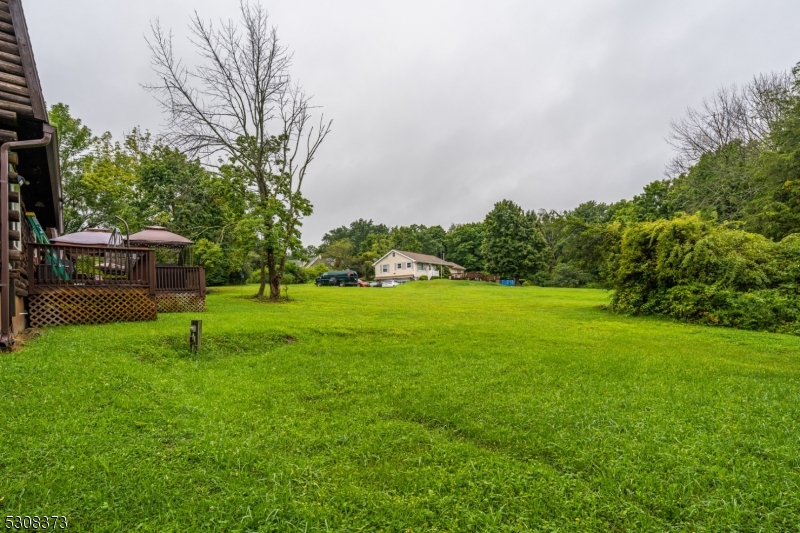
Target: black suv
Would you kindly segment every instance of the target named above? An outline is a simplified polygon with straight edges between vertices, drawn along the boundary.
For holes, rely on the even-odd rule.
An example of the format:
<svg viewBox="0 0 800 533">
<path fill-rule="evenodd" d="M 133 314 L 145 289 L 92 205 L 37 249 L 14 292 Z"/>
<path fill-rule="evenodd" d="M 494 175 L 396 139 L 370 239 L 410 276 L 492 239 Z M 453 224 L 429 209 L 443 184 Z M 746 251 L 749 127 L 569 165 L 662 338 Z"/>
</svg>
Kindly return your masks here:
<svg viewBox="0 0 800 533">
<path fill-rule="evenodd" d="M 342 287 L 347 286 L 358 286 L 358 275 L 355 271 L 349 270 L 345 270 L 343 271 L 333 271 L 324 273 L 315 280 L 316 286 L 338 286 Z"/>
</svg>

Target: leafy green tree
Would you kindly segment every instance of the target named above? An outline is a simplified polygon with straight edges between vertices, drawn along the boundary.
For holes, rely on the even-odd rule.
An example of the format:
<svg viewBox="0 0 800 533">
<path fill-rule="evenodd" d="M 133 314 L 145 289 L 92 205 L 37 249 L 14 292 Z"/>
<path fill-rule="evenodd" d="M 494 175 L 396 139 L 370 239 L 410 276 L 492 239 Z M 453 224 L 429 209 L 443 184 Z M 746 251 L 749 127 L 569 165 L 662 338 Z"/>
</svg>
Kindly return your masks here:
<svg viewBox="0 0 800 533">
<path fill-rule="evenodd" d="M 419 230 L 420 226 L 412 225 L 414 226 L 398 226 L 391 229 L 390 235 L 392 244 L 391 248 L 405 251 L 421 253 L 422 248 L 422 244 L 420 240 L 420 234 Z"/>
<path fill-rule="evenodd" d="M 440 257 L 445 249 L 445 243 L 446 231 L 440 226 L 433 226 L 429 227 L 414 224 L 410 226 L 398 226 L 391 229 L 390 234 L 393 249 L 426 254 Z"/>
<path fill-rule="evenodd" d="M 87 219 L 89 215 L 86 200 L 89 193 L 82 181 L 85 170 L 90 163 L 97 140 L 92 134 L 91 130 L 83 124 L 81 120 L 72 116 L 68 104 L 58 103 L 50 108 L 48 115 L 50 124 L 56 128 L 59 138 L 59 154 L 62 182 L 63 211 L 65 232 L 70 233 L 78 231 L 87 225 Z"/>
<path fill-rule="evenodd" d="M 770 134 L 771 145 L 775 148 L 761 154 L 756 164 L 755 173 L 756 194 L 752 202 L 747 206 L 745 218 L 748 229 L 758 232 L 775 240 L 780 240 L 791 234 L 800 233 L 800 62 L 793 70 L 794 80 L 793 91 L 786 97 L 783 103 L 784 112 L 773 124 Z"/>
<path fill-rule="evenodd" d="M 652 221 L 671 218 L 676 212 L 670 192 L 672 187 L 672 180 L 659 180 L 647 184 L 642 193 L 629 201 L 623 200 L 611 206 L 612 219 L 624 222 L 631 222 Z"/>
<path fill-rule="evenodd" d="M 713 153 L 704 153 L 698 162 L 690 168 L 688 172 L 675 179 L 672 188 L 669 192 L 675 211 L 690 213 L 701 213 L 707 218 L 714 218 L 723 222 L 743 219 L 748 203 L 752 201 L 757 190 L 754 180 L 752 161 L 757 158 L 758 148 L 752 145 L 746 145 L 739 139 L 725 145 Z"/>
<path fill-rule="evenodd" d="M 483 257 L 481 249 L 484 237 L 484 226 L 482 222 L 477 223 L 455 224 L 451 226 L 445 238 L 445 245 L 447 253 L 446 259 L 464 267 L 467 271 L 476 272 L 482 271 L 484 267 Z"/>
<path fill-rule="evenodd" d="M 281 298 L 280 286 L 288 257 L 303 253 L 300 231 L 303 219 L 312 213 L 314 207 L 302 192 L 302 185 L 318 149 L 330 131 L 331 122 L 312 120 L 313 106 L 310 98 L 290 75 L 291 55 L 269 22 L 267 12 L 258 4 L 252 5 L 242 2 L 240 6 L 240 24 L 231 19 L 216 26 L 195 16 L 192 22 L 193 43 L 201 58 L 200 62 L 192 61 L 190 68 L 176 56 L 171 34 L 155 23 L 149 44 L 157 82 L 146 87 L 153 92 L 169 117 L 167 139 L 183 151 L 217 159 L 221 156 L 245 178 L 249 202 L 246 223 L 236 226 L 254 230 L 254 252 L 258 258 L 261 281 L 256 297 L 263 297 L 268 284 L 270 300 Z"/>
<path fill-rule="evenodd" d="M 81 179 L 81 186 L 85 194 L 84 201 L 87 209 L 84 224 L 88 227 L 112 227 L 120 224 L 116 217 L 120 217 L 127 221 L 133 229 L 143 225 L 136 207 L 138 193 L 138 165 L 143 151 L 148 149 L 149 134 L 135 130 L 125 138 L 124 142 L 114 141 L 110 133 L 103 134 L 97 141 L 94 153 L 86 162 Z"/>
<path fill-rule="evenodd" d="M 359 272 L 368 279 L 372 279 L 374 275 L 373 265 L 375 261 L 387 253 L 392 249 L 392 242 L 391 238 L 388 234 L 372 233 L 367 238 L 362 244 L 362 250 L 358 258 L 361 265 Z"/>
<path fill-rule="evenodd" d="M 225 284 L 229 280 L 224 250 L 220 245 L 205 238 L 202 238 L 195 243 L 193 251 L 195 259 L 205 270 L 207 284 L 212 286 Z"/>
<path fill-rule="evenodd" d="M 597 202 L 592 200 L 579 205 L 574 209 L 566 213 L 566 216 L 574 219 L 583 221 L 587 223 L 604 223 L 609 221 L 611 217 L 610 206 L 601 202 Z"/>
<path fill-rule="evenodd" d="M 545 267 L 544 254 L 546 243 L 540 231 L 520 207 L 509 200 L 504 200 L 495 204 L 493 210 L 487 214 L 484 223 L 485 235 L 481 250 L 486 270 L 491 274 L 516 279 L 532 277 Z"/>
<path fill-rule="evenodd" d="M 232 230 L 245 215 L 247 208 L 247 193 L 243 180 L 234 167 L 224 166 L 216 173 L 209 171 L 196 160 L 173 148 L 158 143 L 150 149 L 142 153 L 137 170 L 139 197 L 137 204 L 141 220 L 148 224 L 158 224 L 196 241 L 195 250 L 195 259 L 206 268 L 206 277 L 209 284 L 216 285 L 241 280 L 245 273 L 245 266 L 250 250 L 236 250 L 236 234 Z"/>
<path fill-rule="evenodd" d="M 371 220 L 359 219 L 346 226 L 341 226 L 330 231 L 325 234 L 322 239 L 322 244 L 320 251 L 324 251 L 326 247 L 339 240 L 346 239 L 351 242 L 355 251 L 359 253 L 366 250 L 363 246 L 368 237 L 373 234 L 384 235 L 388 235 L 389 231 L 388 227 L 382 224 L 376 224 Z"/>
<path fill-rule="evenodd" d="M 334 261 L 334 267 L 338 269 L 343 268 L 349 268 L 355 262 L 354 247 L 351 241 L 347 239 L 339 239 L 341 240 L 335 241 L 326 247 L 326 256 L 332 258 Z"/>
<path fill-rule="evenodd" d="M 349 228 L 348 237 L 347 237 L 351 242 L 355 251 L 358 252 L 362 250 L 362 247 L 370 235 L 388 235 L 389 231 L 388 227 L 383 224 L 376 224 L 371 220 L 360 219 L 351 223 Z"/>
<path fill-rule="evenodd" d="M 420 245 L 419 250 L 407 250 L 439 257 L 445 252 L 445 247 L 446 231 L 439 225 L 427 227 L 423 226 L 412 226 L 418 233 L 418 238 Z"/>
<path fill-rule="evenodd" d="M 334 242 L 350 238 L 350 232 L 348 226 L 341 226 L 328 231 L 322 238 L 322 243 L 319 248 L 321 252 L 324 252 L 325 248 Z"/>
</svg>

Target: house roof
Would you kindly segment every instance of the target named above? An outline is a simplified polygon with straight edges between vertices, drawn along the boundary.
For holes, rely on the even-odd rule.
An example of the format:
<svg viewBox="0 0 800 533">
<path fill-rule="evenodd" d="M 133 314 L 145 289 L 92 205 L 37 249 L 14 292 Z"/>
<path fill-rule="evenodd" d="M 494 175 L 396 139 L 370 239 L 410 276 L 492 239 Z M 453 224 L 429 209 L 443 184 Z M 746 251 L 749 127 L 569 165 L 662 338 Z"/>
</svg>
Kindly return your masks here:
<svg viewBox="0 0 800 533">
<path fill-rule="evenodd" d="M 373 264 L 376 264 L 393 252 L 405 256 L 413 261 L 446 266 L 462 269 L 464 269 L 464 267 L 452 262 L 445 261 L 438 257 L 426 254 L 396 250 L 390 250 L 389 252 L 374 262 Z"/>
<path fill-rule="evenodd" d="M 0 86 L 0 141 L 4 142 L 17 140 L 22 141 L 39 139 L 43 137 L 48 118 L 21 0 L 2 0 L 0 4 Z M 62 229 L 61 189 L 57 134 L 48 146 L 19 150 L 15 171 L 28 182 L 22 187 L 22 201 L 25 205 L 25 211 L 34 211 L 43 227 Z"/>
</svg>

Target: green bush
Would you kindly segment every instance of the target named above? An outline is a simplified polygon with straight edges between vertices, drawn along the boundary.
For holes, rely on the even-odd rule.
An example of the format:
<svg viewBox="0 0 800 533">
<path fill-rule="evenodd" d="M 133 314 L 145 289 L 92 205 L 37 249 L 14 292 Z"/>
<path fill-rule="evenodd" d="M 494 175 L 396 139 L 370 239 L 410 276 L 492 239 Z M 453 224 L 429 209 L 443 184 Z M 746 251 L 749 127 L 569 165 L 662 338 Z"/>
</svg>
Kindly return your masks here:
<svg viewBox="0 0 800 533">
<path fill-rule="evenodd" d="M 256 268 L 252 272 L 245 282 L 248 284 L 259 284 L 260 282 L 260 269 Z"/>
<path fill-rule="evenodd" d="M 423 275 L 418 278 L 421 281 L 427 281 L 429 279 L 427 275 Z"/>
<path fill-rule="evenodd" d="M 324 264 L 319 264 L 309 268 L 303 268 L 305 276 L 306 282 L 314 282 L 316 278 L 320 276 L 324 273 L 333 269 Z"/>
<path fill-rule="evenodd" d="M 758 330 L 800 333 L 800 236 L 792 235 L 777 243 L 757 234 L 750 233 L 695 216 L 682 216 L 675 219 L 628 225 L 623 235 L 617 271 L 613 283 L 614 292 L 611 309 L 628 314 L 662 314 L 686 321 Z"/>
<path fill-rule="evenodd" d="M 522 282 L 522 286 L 538 286 L 542 287 L 548 285 L 550 281 L 550 274 L 544 270 L 540 270 Z"/>
<path fill-rule="evenodd" d="M 194 245 L 193 252 L 195 260 L 197 264 L 203 266 L 205 270 L 206 280 L 208 286 L 224 285 L 228 280 L 227 266 L 222 248 L 217 244 L 210 241 L 208 239 L 202 238 Z"/>
<path fill-rule="evenodd" d="M 564 263 L 558 263 L 553 269 L 549 277 L 544 285 L 555 287 L 569 287 L 573 288 L 585 286 L 591 277 L 573 265 Z"/>
</svg>

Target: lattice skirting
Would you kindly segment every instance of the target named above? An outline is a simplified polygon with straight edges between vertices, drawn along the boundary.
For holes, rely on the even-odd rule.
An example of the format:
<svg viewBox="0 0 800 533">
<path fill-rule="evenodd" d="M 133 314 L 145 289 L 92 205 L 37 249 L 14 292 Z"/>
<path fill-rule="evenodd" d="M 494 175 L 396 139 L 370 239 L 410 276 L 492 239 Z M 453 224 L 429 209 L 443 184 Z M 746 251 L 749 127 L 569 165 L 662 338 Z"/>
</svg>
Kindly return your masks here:
<svg viewBox="0 0 800 533">
<path fill-rule="evenodd" d="M 70 287 L 49 289 L 39 288 L 39 292 L 29 296 L 29 318 L 31 327 L 40 327 L 50 325 L 85 324 L 99 324 L 124 321 L 140 321 L 155 320 L 157 316 L 156 301 L 145 288 L 110 288 Z"/>
<path fill-rule="evenodd" d="M 198 293 L 166 292 L 159 292 L 156 299 L 158 312 L 165 313 L 192 312 L 204 312 L 206 308 L 205 296 Z"/>
</svg>

